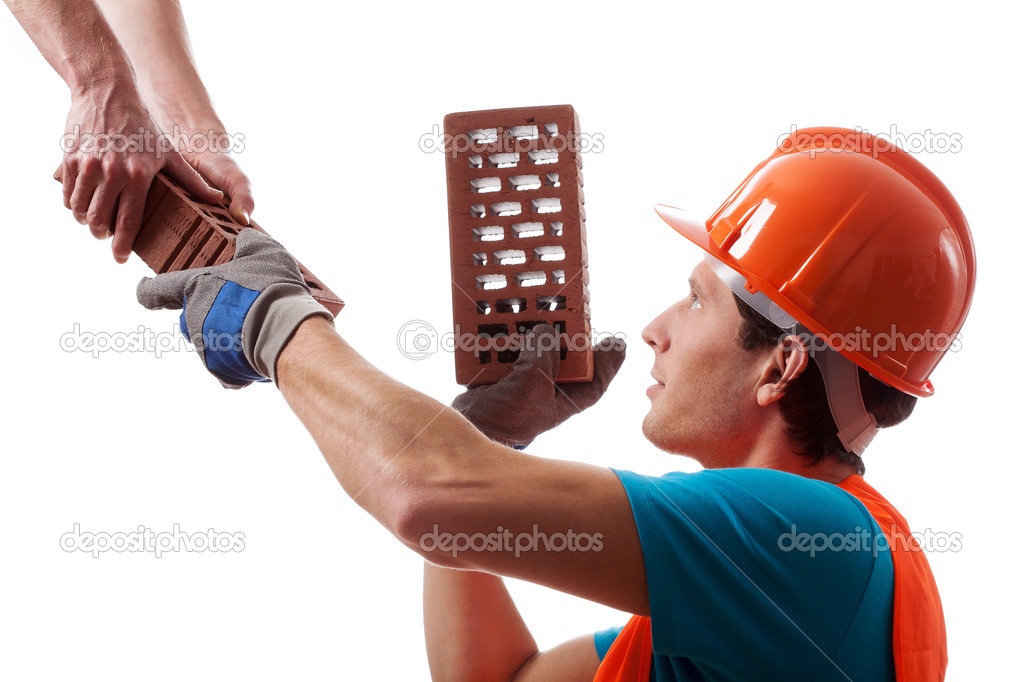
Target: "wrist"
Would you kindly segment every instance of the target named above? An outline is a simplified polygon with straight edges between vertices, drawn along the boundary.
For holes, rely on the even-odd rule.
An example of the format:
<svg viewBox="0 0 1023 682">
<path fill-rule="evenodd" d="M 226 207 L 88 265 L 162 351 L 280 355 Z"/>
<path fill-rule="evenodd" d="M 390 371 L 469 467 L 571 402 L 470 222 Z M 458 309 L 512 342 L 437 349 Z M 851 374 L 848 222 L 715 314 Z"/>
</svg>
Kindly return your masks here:
<svg viewBox="0 0 1023 682">
<path fill-rule="evenodd" d="M 115 99 L 138 102 L 141 106 L 142 99 L 133 70 L 129 64 L 119 65 L 115 64 L 93 65 L 83 64 L 73 70 L 67 79 L 73 103 L 94 102 L 105 102 Z"/>
<path fill-rule="evenodd" d="M 251 366 L 262 375 L 271 379 L 278 385 L 277 363 L 285 348 L 292 340 L 299 328 L 311 318 L 323 318 L 327 324 L 333 325 L 333 318 L 329 312 L 311 297 L 306 289 L 300 285 L 291 283 L 280 283 L 267 288 L 252 305 L 243 323 L 242 336 L 243 351 Z"/>
</svg>

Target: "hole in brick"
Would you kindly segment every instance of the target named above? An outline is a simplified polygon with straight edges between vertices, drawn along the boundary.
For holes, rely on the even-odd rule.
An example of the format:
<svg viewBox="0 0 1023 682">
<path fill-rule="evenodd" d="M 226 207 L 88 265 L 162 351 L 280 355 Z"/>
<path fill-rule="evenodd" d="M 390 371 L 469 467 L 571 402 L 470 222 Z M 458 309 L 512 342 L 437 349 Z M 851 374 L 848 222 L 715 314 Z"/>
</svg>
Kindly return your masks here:
<svg viewBox="0 0 1023 682">
<path fill-rule="evenodd" d="M 496 302 L 496 313 L 519 313 L 526 310 L 527 303 L 525 298 L 509 298 L 507 299 L 501 299 Z"/>
<path fill-rule="evenodd" d="M 488 274 L 484 275 L 480 275 L 476 277 L 477 287 L 481 289 L 488 290 L 505 288 L 507 285 L 507 280 L 504 274 Z"/>
<path fill-rule="evenodd" d="M 516 283 L 521 287 L 540 286 L 546 283 L 546 273 L 542 271 L 531 271 L 529 272 L 518 273 L 515 275 Z"/>
<path fill-rule="evenodd" d="M 506 349 L 497 352 L 497 358 L 499 363 L 508 364 L 516 362 L 520 352 L 519 350 Z"/>
<path fill-rule="evenodd" d="M 550 232 L 551 236 L 561 237 L 563 233 L 563 222 L 559 221 L 550 223 Z"/>
<path fill-rule="evenodd" d="M 565 274 L 564 270 L 558 270 L 554 270 L 552 274 L 553 280 L 555 284 L 565 284 Z"/>
<path fill-rule="evenodd" d="M 477 154 L 478 155 L 471 155 L 468 159 L 469 163 L 469 167 L 477 169 L 482 168 L 482 156 Z"/>
<path fill-rule="evenodd" d="M 545 123 L 544 126 L 545 130 L 548 135 L 558 135 L 558 125 L 555 123 Z"/>
<path fill-rule="evenodd" d="M 513 176 L 509 177 L 509 183 L 516 191 L 533 190 L 541 188 L 541 182 L 538 175 L 523 175 L 519 176 Z"/>
<path fill-rule="evenodd" d="M 498 132 L 496 128 L 488 128 L 484 129 L 478 129 L 469 131 L 468 136 L 473 143 L 489 143 L 496 142 L 498 138 Z"/>
<path fill-rule="evenodd" d="M 546 173 L 546 184 L 551 187 L 560 187 L 559 173 Z"/>
<path fill-rule="evenodd" d="M 498 216 L 511 216 L 521 214 L 521 204 L 518 202 L 499 202 L 491 205 L 492 211 Z"/>
<path fill-rule="evenodd" d="M 322 287 L 317 283 L 311 281 L 307 279 L 304 281 L 311 291 L 315 292 L 322 291 Z"/>
<path fill-rule="evenodd" d="M 554 150 L 537 150 L 528 152 L 528 155 L 533 164 L 540 165 L 556 163 L 558 160 L 558 152 Z"/>
<path fill-rule="evenodd" d="M 541 261 L 559 261 L 565 259 L 565 252 L 563 246 L 542 246 L 534 249 L 534 258 Z"/>
<path fill-rule="evenodd" d="M 478 354 L 480 364 L 489 364 L 491 361 L 491 351 L 487 350 L 481 350 Z"/>
<path fill-rule="evenodd" d="M 537 309 L 540 310 L 553 311 L 566 309 L 567 305 L 565 296 L 539 296 L 537 299 Z"/>
<path fill-rule="evenodd" d="M 543 235 L 543 224 L 539 222 L 529 222 L 525 223 L 517 223 L 512 225 L 511 228 L 516 238 L 525 238 L 541 236 Z"/>
<path fill-rule="evenodd" d="M 490 167 L 499 168 L 513 167 L 517 165 L 519 160 L 519 153 L 510 152 L 506 153 L 499 153 L 488 155 L 488 163 Z"/>
<path fill-rule="evenodd" d="M 521 264 L 526 262 L 526 255 L 524 250 L 499 250 L 494 252 L 494 257 L 499 265 L 512 265 Z"/>
<path fill-rule="evenodd" d="M 477 266 L 486 266 L 488 261 L 486 252 L 478 252 L 472 254 L 473 264 Z"/>
<path fill-rule="evenodd" d="M 475 241 L 498 241 L 504 239 L 504 228 L 501 226 L 483 226 L 479 227 L 473 228 L 473 237 Z"/>
<path fill-rule="evenodd" d="M 501 183 L 500 178 L 494 177 L 487 177 L 485 178 L 480 178 L 472 179 L 470 183 L 474 192 L 479 193 L 498 192 L 501 188 Z"/>
<path fill-rule="evenodd" d="M 528 140 L 537 139 L 539 135 L 537 125 L 525 125 L 523 126 L 513 126 L 507 129 L 507 134 L 509 138 L 516 140 L 520 140 L 524 139 Z"/>
<path fill-rule="evenodd" d="M 489 301 L 476 301 L 476 310 L 478 314 L 485 315 L 489 315 L 492 310 L 491 305 Z"/>
<path fill-rule="evenodd" d="M 470 212 L 473 218 L 481 218 L 486 217 L 486 210 L 484 204 L 473 204 L 470 208 Z"/>
<path fill-rule="evenodd" d="M 557 197 L 551 198 L 542 198 L 532 200 L 532 209 L 534 213 L 555 213 L 561 211 L 561 200 Z"/>
<path fill-rule="evenodd" d="M 232 224 L 219 223 L 220 229 L 229 234 L 233 235 L 237 235 L 240 229 Z"/>
<path fill-rule="evenodd" d="M 504 337 L 508 335 L 508 324 L 484 324 L 482 325 L 478 325 L 477 330 L 478 336 L 492 338 L 504 335 Z"/>
</svg>

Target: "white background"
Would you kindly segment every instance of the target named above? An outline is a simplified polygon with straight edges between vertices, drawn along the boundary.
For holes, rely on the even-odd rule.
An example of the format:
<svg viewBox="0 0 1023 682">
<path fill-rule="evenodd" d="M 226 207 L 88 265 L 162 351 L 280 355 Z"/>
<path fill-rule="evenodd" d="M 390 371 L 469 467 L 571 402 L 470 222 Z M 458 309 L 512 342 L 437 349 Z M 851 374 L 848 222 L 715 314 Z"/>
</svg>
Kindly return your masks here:
<svg viewBox="0 0 1023 682">
<path fill-rule="evenodd" d="M 337 324 L 343 335 L 384 371 L 444 402 L 457 394 L 451 357 L 440 354 L 416 363 L 401 356 L 394 340 L 403 322 L 421 318 L 442 332 L 451 326 L 444 163 L 418 146 L 449 111 L 573 103 L 586 133 L 603 135 L 604 150 L 584 157 L 594 329 L 626 333 L 630 355 L 607 397 L 596 407 L 537 440 L 530 452 L 653 473 L 695 468 L 693 462 L 657 452 L 640 434 L 652 356 L 638 338 L 644 323 L 687 292 L 686 277 L 701 255 L 655 217 L 651 205 L 663 201 L 708 215 L 792 125 L 838 125 L 885 133 L 959 135 L 961 152 L 917 155 L 951 188 L 971 222 L 979 258 L 976 294 L 961 346 L 933 375 L 937 396 L 920 402 L 910 422 L 879 436 L 867 455 L 868 479 L 907 515 L 914 529 L 961 534 L 962 550 L 929 556 L 945 606 L 950 653 L 949 680 L 1001 679 L 1018 661 L 1020 600 L 1017 541 L 1019 289 L 1018 16 L 995 15 L 978 4 L 851 5 L 793 4 L 620 4 L 612 11 L 592 3 L 202 3 L 191 0 L 184 6 L 199 67 L 229 130 L 246 135 L 241 162 L 257 186 L 255 218 L 348 303 Z M 59 185 L 51 179 L 69 101 L 66 89 L 9 14 L 0 12 L 4 159 L 0 167 L 3 395 L 0 437 L 0 679 L 427 679 L 421 623 L 421 564 L 343 494 L 310 438 L 271 385 L 227 393 L 188 352 L 91 355 L 60 350 L 60 338 L 78 324 L 83 332 L 171 331 L 177 313 L 144 311 L 135 301 L 135 283 L 149 271 L 136 257 L 121 267 L 62 206 Z M 58 541 L 76 522 L 89 531 L 169 530 L 243 532 L 244 552 L 167 555 L 64 553 Z M 541 647 L 625 621 L 625 615 L 518 582 L 511 589 Z"/>
</svg>

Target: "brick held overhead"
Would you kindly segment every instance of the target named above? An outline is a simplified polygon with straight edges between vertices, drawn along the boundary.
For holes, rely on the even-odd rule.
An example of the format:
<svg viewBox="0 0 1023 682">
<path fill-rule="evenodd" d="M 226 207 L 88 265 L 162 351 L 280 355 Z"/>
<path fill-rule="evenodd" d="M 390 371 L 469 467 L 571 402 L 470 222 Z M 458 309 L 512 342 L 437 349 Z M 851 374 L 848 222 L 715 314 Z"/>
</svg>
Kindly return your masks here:
<svg viewBox="0 0 1023 682">
<path fill-rule="evenodd" d="M 156 175 L 148 193 L 141 228 L 132 246 L 133 251 L 158 274 L 221 264 L 231 260 L 235 250 L 235 238 L 240 231 L 247 228 L 234 220 L 226 203 L 212 204 L 197 201 L 173 180 L 161 172 Z M 299 262 L 301 274 L 315 299 L 336 316 L 344 306 L 344 302 Z M 58 168 L 53 177 L 62 182 L 62 168 Z M 259 225 L 250 221 L 250 227 L 268 235 Z"/>
<path fill-rule="evenodd" d="M 452 113 L 444 121 L 453 310 L 456 335 L 470 333 L 479 345 L 455 343 L 456 382 L 465 385 L 491 384 L 510 373 L 518 352 L 505 343 L 543 321 L 564 334 L 557 382 L 587 382 L 593 378 L 584 202 L 583 198 L 578 116 L 572 106 L 564 105 Z"/>
</svg>

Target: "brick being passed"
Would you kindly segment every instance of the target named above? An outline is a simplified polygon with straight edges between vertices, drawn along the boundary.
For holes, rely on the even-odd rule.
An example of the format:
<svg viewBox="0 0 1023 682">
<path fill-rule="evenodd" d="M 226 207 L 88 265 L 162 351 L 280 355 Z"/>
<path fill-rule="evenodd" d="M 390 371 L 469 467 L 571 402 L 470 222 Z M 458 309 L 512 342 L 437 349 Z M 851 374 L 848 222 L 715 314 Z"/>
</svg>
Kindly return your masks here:
<svg viewBox="0 0 1023 682">
<path fill-rule="evenodd" d="M 583 199 L 578 116 L 570 105 L 453 113 L 444 118 L 453 308 L 456 338 L 455 351 L 456 381 L 464 386 L 493 383 L 510 373 L 518 353 L 514 343 L 535 324 L 548 323 L 561 333 L 561 358 L 557 382 L 590 382 L 593 376 L 584 203 Z"/>
<path fill-rule="evenodd" d="M 209 204 L 197 201 L 163 172 L 156 175 L 148 193 L 141 228 L 132 246 L 133 251 L 158 274 L 194 268 L 217 265 L 230 261 L 234 254 L 236 236 L 245 226 L 234 220 L 225 204 Z M 299 262 L 300 271 L 314 298 L 336 316 L 344 306 L 344 302 Z M 53 177 L 62 182 L 62 168 L 58 168 Z M 253 221 L 247 226 L 268 234 Z"/>
</svg>

